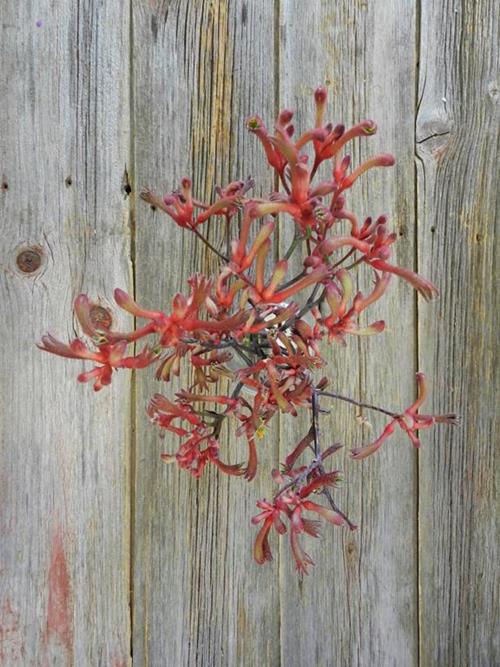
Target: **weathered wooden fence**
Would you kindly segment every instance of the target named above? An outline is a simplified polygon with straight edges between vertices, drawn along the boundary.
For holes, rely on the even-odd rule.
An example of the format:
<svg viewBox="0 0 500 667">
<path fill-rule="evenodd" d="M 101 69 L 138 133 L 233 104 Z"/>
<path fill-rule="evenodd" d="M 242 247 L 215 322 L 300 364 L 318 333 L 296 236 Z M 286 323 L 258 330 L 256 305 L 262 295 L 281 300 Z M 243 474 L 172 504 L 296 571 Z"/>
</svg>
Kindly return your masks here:
<svg viewBox="0 0 500 667">
<path fill-rule="evenodd" d="M 494 410 L 499 388 L 494 345 L 499 286 L 494 280 L 495 205 L 498 182 L 499 56 L 498 8 L 493 0 L 3 0 L 0 4 L 0 175 L 1 271 L 0 665 L 133 665 L 406 666 L 499 666 L 495 629 L 498 600 L 494 481 Z M 317 565 L 311 577 L 299 582 L 285 551 L 264 569 L 252 563 L 250 547 L 254 531 L 249 522 L 256 499 L 271 492 L 271 482 L 262 475 L 251 485 L 209 474 L 198 483 L 159 461 L 162 445 L 144 415 L 144 403 L 156 386 L 146 371 L 135 379 L 123 373 L 100 395 L 74 382 L 75 366 L 39 352 L 34 345 L 47 328 L 63 337 L 72 335 L 71 301 L 80 290 L 100 299 L 119 318 L 111 299 L 113 286 L 134 291 L 141 304 L 163 304 L 209 259 L 176 228 L 137 200 L 141 184 L 167 191 L 185 174 L 192 174 L 197 191 L 209 196 L 216 184 L 252 173 L 266 190 L 271 178 L 254 138 L 246 135 L 242 120 L 253 111 L 271 120 L 281 104 L 297 109 L 298 122 L 312 119 L 311 91 L 320 81 L 330 88 L 335 120 L 376 119 L 381 130 L 364 150 L 391 150 L 397 157 L 397 168 L 366 179 L 356 204 L 362 213 L 389 212 L 400 237 L 398 261 L 434 279 L 441 289 L 440 301 L 425 305 L 403 284 L 394 287 L 382 310 L 391 332 L 367 345 L 330 353 L 338 386 L 356 395 L 403 407 L 412 398 L 417 367 L 429 375 L 435 411 L 459 410 L 462 427 L 427 433 L 419 455 L 400 437 L 363 465 L 344 460 L 350 482 L 341 491 L 343 503 L 361 525 L 357 534 L 328 530 L 315 553 Z M 363 434 L 350 409 L 338 409 L 328 424 L 349 445 Z M 292 426 L 284 419 L 267 438 L 267 460 L 277 462 Z"/>
</svg>

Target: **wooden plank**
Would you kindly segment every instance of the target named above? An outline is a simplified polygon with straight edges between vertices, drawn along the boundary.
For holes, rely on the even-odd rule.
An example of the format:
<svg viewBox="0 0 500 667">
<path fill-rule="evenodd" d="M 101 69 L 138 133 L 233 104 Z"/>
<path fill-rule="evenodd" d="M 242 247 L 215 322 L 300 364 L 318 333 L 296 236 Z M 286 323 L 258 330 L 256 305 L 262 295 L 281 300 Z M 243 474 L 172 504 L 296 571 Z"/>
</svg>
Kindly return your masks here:
<svg viewBox="0 0 500 667">
<path fill-rule="evenodd" d="M 307 544 L 317 566 L 302 583 L 293 570 L 288 545 L 284 545 L 281 591 L 282 665 L 413 665 L 417 663 L 416 494 L 416 458 L 403 435 L 397 434 L 377 455 L 362 462 L 350 461 L 348 451 L 352 446 L 372 440 L 385 421 L 366 413 L 374 431 L 355 422 L 356 410 L 326 403 L 333 413 L 322 420 L 326 445 L 341 439 L 347 449 L 336 462 L 345 472 L 345 482 L 336 495 L 339 504 L 360 527 L 355 533 L 325 527 L 323 540 Z M 318 83 L 326 84 L 330 92 L 329 121 L 354 124 L 365 118 L 374 118 L 380 128 L 376 137 L 356 144 L 351 153 L 354 163 L 379 152 L 392 152 L 398 160 L 395 169 L 371 172 L 347 201 L 359 216 L 389 214 L 392 227 L 401 235 L 395 254 L 397 263 L 411 268 L 414 263 L 414 191 L 413 156 L 415 15 L 412 3 L 375 1 L 370 3 L 282 0 L 280 20 L 280 105 L 297 110 L 296 126 L 301 128 L 313 121 L 312 91 Z M 415 296 L 407 285 L 394 280 L 386 299 L 369 310 L 369 321 L 385 318 L 389 331 L 360 345 L 353 336 L 345 349 L 335 348 L 327 353 L 332 389 L 395 409 L 410 404 L 414 391 L 415 329 Z M 283 420 L 281 445 L 282 459 L 297 436 L 297 422 Z M 360 272 L 359 287 L 367 289 L 370 278 L 368 272 Z M 307 432 L 308 417 L 303 418 L 301 433 Z"/>
<path fill-rule="evenodd" d="M 499 590 L 498 586 L 499 536 L 495 499 L 495 452 L 499 439 L 497 408 L 499 388 L 497 335 L 499 326 L 498 259 L 494 257 L 495 231 L 498 215 L 498 195 L 499 105 L 498 76 L 500 40 L 497 3 L 490 0 L 479 3 L 468 0 L 441 3 L 422 0 L 420 44 L 419 110 L 417 119 L 418 171 L 419 264 L 421 272 L 431 276 L 441 289 L 441 297 L 436 306 L 419 309 L 419 365 L 428 372 L 432 393 L 431 406 L 435 412 L 459 411 L 463 422 L 458 429 L 435 429 L 420 457 L 419 582 L 421 593 L 421 665 L 490 665 L 500 664 L 498 621 Z"/>
<path fill-rule="evenodd" d="M 176 448 L 169 438 L 163 443 L 144 415 L 143 407 L 154 391 L 174 392 L 174 387 L 155 384 L 150 375 L 137 377 L 137 431 L 134 606 L 134 661 L 140 665 L 247 665 L 279 663 L 279 598 L 276 567 L 261 570 L 252 560 L 251 549 L 255 531 L 248 520 L 255 512 L 255 499 L 270 494 L 270 479 L 266 473 L 247 486 L 241 479 L 228 479 L 209 469 L 199 482 L 160 461 L 160 452 Z M 259 144 L 244 131 L 244 118 L 254 111 L 271 118 L 274 112 L 273 7 L 268 1 L 233 3 L 224 0 L 196 3 L 186 0 L 176 3 L 151 2 L 137 3 L 133 16 L 135 121 L 135 188 L 147 185 L 162 193 L 175 189 L 183 175 L 192 175 L 197 197 L 213 197 L 214 186 L 252 173 L 268 190 L 272 184 L 270 171 L 264 167 Z M 170 309 L 170 300 L 175 291 L 185 291 L 187 277 L 197 271 L 209 272 L 216 267 L 212 257 L 171 221 L 138 202 L 137 213 L 136 294 L 138 302 Z M 277 439 L 269 438 L 263 457 L 265 467 L 277 462 Z M 209 230 L 213 244 L 221 241 L 221 231 L 216 228 Z M 189 380 L 185 371 L 180 378 L 185 385 Z"/>
<path fill-rule="evenodd" d="M 83 290 L 116 313 L 108 301 L 113 285 L 129 287 L 128 203 L 122 191 L 122 179 L 128 159 L 128 88 L 129 19 L 122 2 L 85 3 L 61 2 L 2 2 L 0 10 L 0 168 L 1 175 L 0 210 L 2 237 L 0 286 L 2 307 L 0 326 L 3 351 L 0 361 L 1 412 L 0 535 L 0 665 L 126 665 L 129 653 L 129 506 L 128 485 L 130 382 L 125 374 L 116 378 L 111 388 L 95 396 L 90 386 L 77 385 L 75 378 L 84 365 L 43 354 L 34 345 L 48 328 L 63 339 L 74 337 L 71 300 Z M 19 260 L 26 271 L 40 265 L 36 271 L 24 272 L 16 265 L 19 254 L 25 247 L 32 252 Z"/>
</svg>

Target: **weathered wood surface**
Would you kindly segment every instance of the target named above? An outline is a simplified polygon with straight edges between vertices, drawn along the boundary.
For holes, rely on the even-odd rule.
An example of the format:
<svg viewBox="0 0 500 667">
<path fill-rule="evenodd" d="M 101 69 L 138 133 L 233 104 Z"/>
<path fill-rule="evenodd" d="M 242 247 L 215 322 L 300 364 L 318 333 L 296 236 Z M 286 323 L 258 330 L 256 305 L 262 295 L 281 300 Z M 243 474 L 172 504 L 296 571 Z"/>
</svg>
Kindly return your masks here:
<svg viewBox="0 0 500 667">
<path fill-rule="evenodd" d="M 122 190 L 122 177 L 129 159 L 129 20 L 119 0 L 104 3 L 38 2 L 2 2 L 0 6 L 0 170 L 1 174 L 0 215 L 2 230 L 0 287 L 2 310 L 0 321 L 1 358 L 0 567 L 0 665 L 126 665 L 130 646 L 129 609 L 129 473 L 130 377 L 120 375 L 113 389 L 94 396 L 91 388 L 76 385 L 75 379 L 84 364 L 58 359 L 36 350 L 35 343 L 47 329 L 65 339 L 73 337 L 72 299 L 84 290 L 107 306 L 113 284 L 130 287 L 128 205 Z M 15 260 L 24 247 L 39 249 L 43 259 L 38 271 L 23 274 Z"/>
<path fill-rule="evenodd" d="M 137 434 L 134 584 L 134 657 L 138 665 L 189 665 L 280 664 L 278 565 L 263 571 L 252 561 L 251 548 L 254 531 L 249 522 L 257 499 L 273 491 L 267 475 L 249 486 L 240 479 L 225 478 L 208 469 L 199 482 L 158 460 L 161 452 L 174 448 L 169 437 L 163 443 L 144 417 L 144 406 L 152 392 L 163 389 L 142 374 L 137 383 Z M 216 185 L 224 185 L 251 172 L 268 192 L 272 187 L 271 174 L 262 163 L 256 141 L 244 130 L 244 118 L 256 111 L 267 117 L 274 115 L 273 4 L 263 0 L 245 5 L 231 2 L 197 3 L 186 0 L 179 3 L 140 3 L 134 12 L 135 188 L 145 184 L 162 193 L 178 185 L 183 175 L 192 175 L 195 196 L 211 199 Z M 139 303 L 167 305 L 175 292 L 183 290 L 187 277 L 195 272 L 211 270 L 213 259 L 202 246 L 194 249 L 191 238 L 162 215 L 139 203 L 137 209 L 136 295 Z M 262 459 L 269 467 L 278 458 L 277 441 L 270 438 Z M 228 447 L 222 448 L 221 459 L 238 462 L 234 434 Z M 224 239 L 224 229 L 210 229 L 210 241 L 217 245 Z M 187 372 L 181 374 L 183 386 L 188 382 Z"/>
<path fill-rule="evenodd" d="M 462 428 L 431 433 L 419 460 L 419 567 L 421 642 L 421 660 L 423 665 L 500 665 L 499 598 L 498 566 L 499 562 L 498 497 L 495 492 L 498 464 L 494 459 L 500 438 L 498 419 L 499 372 L 498 345 L 499 318 L 498 247 L 496 240 L 498 222 L 500 97 L 499 65 L 500 26 L 497 2 L 431 2 L 423 0 L 420 39 L 420 68 L 416 133 L 418 152 L 418 251 L 419 269 L 438 283 L 442 294 L 435 306 L 419 309 L 419 365 L 430 373 L 433 410 L 445 413 L 452 404 L 462 416 Z"/>
<path fill-rule="evenodd" d="M 499 425 L 494 420 L 499 361 L 494 348 L 499 309 L 493 256 L 498 179 L 498 23 L 493 0 L 397 2 L 266 0 L 159 0 L 23 3 L 6 0 L 0 5 L 0 217 L 3 233 L 1 278 L 2 404 L 0 484 L 0 665 L 223 665 L 342 666 L 360 665 L 487 666 L 500 664 L 498 641 L 498 535 L 495 531 L 494 454 Z M 338 455 L 347 477 L 337 499 L 361 528 L 355 534 L 332 529 L 309 547 L 318 566 L 302 583 L 295 578 L 287 545 L 275 546 L 273 563 L 261 569 L 250 560 L 254 531 L 249 523 L 256 499 L 273 492 L 265 472 L 250 485 L 209 472 L 199 483 L 159 460 L 168 446 L 146 420 L 144 405 L 158 386 L 149 374 L 118 375 L 111 388 L 97 395 L 73 381 L 81 366 L 43 355 L 32 345 L 47 328 L 63 337 L 72 337 L 71 301 L 81 291 L 87 291 L 118 316 L 109 300 L 114 286 L 132 290 L 144 306 L 166 306 L 192 272 L 209 269 L 213 260 L 176 227 L 137 199 L 141 185 L 167 192 L 189 173 L 199 196 L 211 197 L 215 185 L 253 173 L 264 192 L 272 185 L 257 142 L 243 130 L 244 117 L 255 111 L 271 122 L 279 105 L 297 109 L 297 126 L 311 120 L 311 92 L 320 81 L 329 87 L 334 120 L 350 123 L 372 116 L 380 132 L 353 151 L 354 162 L 383 149 L 397 155 L 396 167 L 367 177 L 350 203 L 363 215 L 387 213 L 400 235 L 397 262 L 417 269 L 440 284 L 441 300 L 422 304 L 406 285 L 394 281 L 388 298 L 372 317 L 385 317 L 389 330 L 381 338 L 330 353 L 338 389 L 396 408 L 412 400 L 416 367 L 428 373 L 434 410 L 461 412 L 462 428 L 425 433 L 419 457 L 399 435 L 375 457 L 359 463 Z M 335 406 L 323 423 L 323 438 L 351 446 L 371 438 L 370 429 L 357 423 L 354 410 Z M 276 465 L 290 437 L 308 426 L 282 419 L 260 445 L 263 462 Z M 33 274 L 18 271 L 15 258 L 25 246 L 41 246 L 43 266 Z M 239 459 L 232 438 L 225 458 Z M 212 243 L 222 243 L 221 231 L 210 229 Z M 279 244 L 285 246 L 290 231 L 283 227 Z M 125 169 L 133 193 L 123 191 Z M 369 274 L 360 275 L 360 288 L 368 286 Z M 383 423 L 367 414 L 375 430 Z"/>
<path fill-rule="evenodd" d="M 418 601 L 416 563 L 416 458 L 404 435 L 399 434 L 375 457 L 362 461 L 352 461 L 347 453 L 351 447 L 370 442 L 385 422 L 372 413 L 365 414 L 373 428 L 360 426 L 355 417 L 359 410 L 324 399 L 321 405 L 332 410 L 331 418 L 322 418 L 324 445 L 341 441 L 345 446 L 336 463 L 345 473 L 345 482 L 335 495 L 339 505 L 359 527 L 358 531 L 325 530 L 321 546 L 310 540 L 310 552 L 318 566 L 306 583 L 296 579 L 286 544 L 283 553 L 281 649 L 283 665 L 412 665 L 417 663 L 418 639 Z M 283 106 L 300 110 L 297 125 L 303 118 L 310 124 L 315 116 L 311 96 L 317 81 L 327 85 L 330 93 L 329 117 L 349 127 L 366 118 L 374 118 L 380 128 L 376 136 L 349 145 L 354 165 L 379 152 L 391 152 L 398 157 L 395 168 L 370 173 L 347 197 L 347 207 L 362 219 L 387 213 L 401 238 L 396 251 L 398 264 L 414 267 L 414 201 L 413 126 L 415 53 L 415 7 L 404 2 L 397 13 L 383 0 L 364 3 L 286 0 L 281 6 L 279 26 L 280 60 L 280 101 Z M 383 304 L 369 311 L 370 322 L 385 318 L 388 329 L 381 337 L 361 342 L 353 336 L 345 348 L 335 346 L 329 355 L 333 385 L 361 400 L 392 406 L 411 403 L 414 385 L 416 346 L 414 310 L 415 295 L 409 286 L 395 279 Z M 289 419 L 280 444 L 283 457 L 297 427 Z M 358 287 L 365 292 L 373 279 L 369 271 L 360 271 Z M 302 430 L 307 433 L 307 417 Z M 400 53 L 398 60 L 390 55 Z"/>
</svg>

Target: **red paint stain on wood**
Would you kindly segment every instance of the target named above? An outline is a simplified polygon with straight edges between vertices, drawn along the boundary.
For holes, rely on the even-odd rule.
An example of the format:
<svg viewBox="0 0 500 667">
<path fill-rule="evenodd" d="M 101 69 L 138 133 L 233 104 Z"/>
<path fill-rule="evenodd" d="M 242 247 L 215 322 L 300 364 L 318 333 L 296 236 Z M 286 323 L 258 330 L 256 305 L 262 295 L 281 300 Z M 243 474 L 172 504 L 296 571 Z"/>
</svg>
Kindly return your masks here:
<svg viewBox="0 0 500 667">
<path fill-rule="evenodd" d="M 14 610 L 12 606 L 9 598 L 6 598 L 0 607 L 0 665 L 22 660 L 25 654 L 24 641 L 19 626 L 19 613 Z"/>
<path fill-rule="evenodd" d="M 52 641 L 62 646 L 71 656 L 73 649 L 73 628 L 72 605 L 72 593 L 71 580 L 67 564 L 62 534 L 61 530 L 57 530 L 53 537 L 51 551 L 51 558 L 48 575 L 48 602 L 46 628 L 43 642 L 47 645 Z"/>
</svg>

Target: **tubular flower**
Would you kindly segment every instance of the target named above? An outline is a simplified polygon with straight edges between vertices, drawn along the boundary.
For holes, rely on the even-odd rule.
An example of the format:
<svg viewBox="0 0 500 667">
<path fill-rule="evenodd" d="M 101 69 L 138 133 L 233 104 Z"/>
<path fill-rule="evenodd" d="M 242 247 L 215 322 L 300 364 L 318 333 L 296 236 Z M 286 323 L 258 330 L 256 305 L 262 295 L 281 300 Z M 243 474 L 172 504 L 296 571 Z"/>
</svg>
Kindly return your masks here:
<svg viewBox="0 0 500 667">
<path fill-rule="evenodd" d="M 351 451 L 351 457 L 358 460 L 365 458 L 378 450 L 383 443 L 394 431 L 397 424 L 408 436 L 412 444 L 419 449 L 420 445 L 420 440 L 417 434 L 417 430 L 427 429 L 438 423 L 445 423 L 454 425 L 458 424 L 458 419 L 457 415 L 453 413 L 444 415 L 431 415 L 419 414 L 417 412 L 425 400 L 427 393 L 424 374 L 420 372 L 416 375 L 417 381 L 417 400 L 401 414 L 394 414 L 393 420 L 388 423 L 381 434 L 373 443 L 361 448 L 356 448 Z"/>
<path fill-rule="evenodd" d="M 94 380 L 94 390 L 98 391 L 111 383 L 113 370 L 121 368 L 138 369 L 144 368 L 154 362 L 156 358 L 155 352 L 146 346 L 141 353 L 135 356 L 125 356 L 129 341 L 123 340 L 110 344 L 100 344 L 97 351 L 91 351 L 79 338 L 66 345 L 49 334 L 46 334 L 38 345 L 39 349 L 64 357 L 69 358 L 94 361 L 97 365 L 93 369 L 79 374 L 77 380 L 83 383 Z"/>
<path fill-rule="evenodd" d="M 360 291 L 355 295 L 350 308 L 347 307 L 353 291 L 353 285 L 348 273 L 342 270 L 337 273 L 338 285 L 333 282 L 326 285 L 326 301 L 330 309 L 330 314 L 321 321 L 328 331 L 329 339 L 345 344 L 345 334 L 353 334 L 359 336 L 368 336 L 382 332 L 385 327 L 385 322 L 380 320 L 368 325 L 360 328 L 356 320 L 365 309 L 380 298 L 385 292 L 390 280 L 390 274 L 386 273 L 381 275 L 375 272 L 375 287 L 369 295 L 363 296 Z"/>
</svg>

